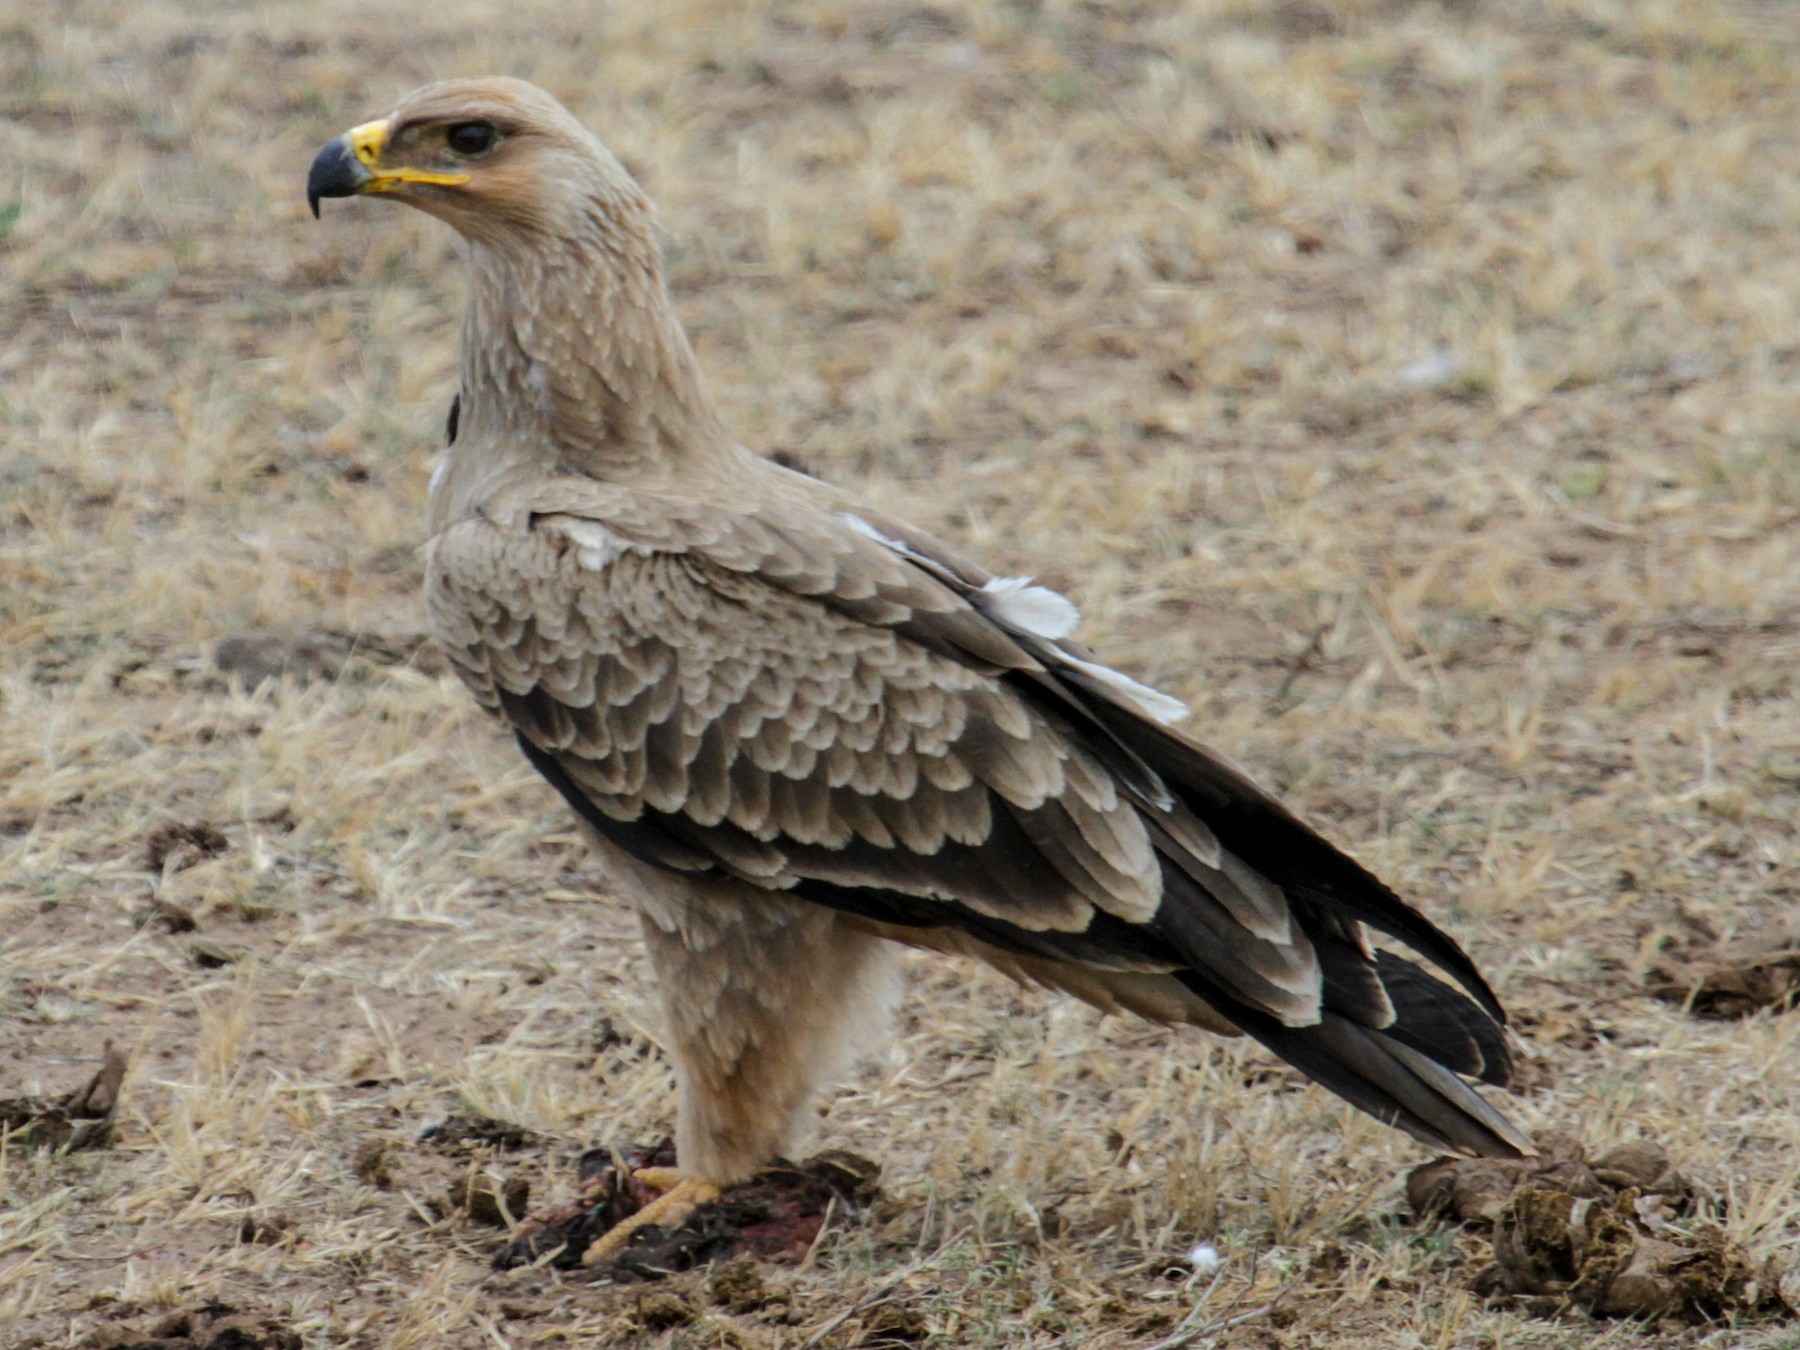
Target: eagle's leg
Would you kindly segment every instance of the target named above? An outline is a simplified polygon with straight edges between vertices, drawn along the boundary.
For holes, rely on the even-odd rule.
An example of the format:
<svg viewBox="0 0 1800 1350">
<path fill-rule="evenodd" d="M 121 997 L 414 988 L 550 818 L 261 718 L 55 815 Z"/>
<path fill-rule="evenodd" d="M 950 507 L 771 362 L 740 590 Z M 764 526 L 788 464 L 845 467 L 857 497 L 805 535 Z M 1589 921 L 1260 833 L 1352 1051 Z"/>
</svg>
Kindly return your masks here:
<svg viewBox="0 0 1800 1350">
<path fill-rule="evenodd" d="M 640 1169 L 634 1176 L 662 1194 L 643 1210 L 598 1239 L 583 1259 L 592 1265 L 621 1253 L 634 1231 L 647 1224 L 677 1225 L 724 1188 L 747 1180 L 761 1168 L 791 1153 L 803 1139 L 816 1096 L 880 1041 L 898 991 L 898 948 L 820 907 L 737 882 L 683 879 L 628 863 L 613 872 L 639 905 L 679 1088 L 675 1169 Z"/>
<path fill-rule="evenodd" d="M 680 1173 L 726 1185 L 746 1180 L 760 1167 L 790 1153 L 803 1137 L 814 1099 L 884 1034 L 897 987 L 894 948 L 820 907 L 736 882 L 688 883 L 674 906 L 661 903 L 665 896 L 642 897 L 643 925 L 680 1090 L 676 1142 Z"/>
</svg>

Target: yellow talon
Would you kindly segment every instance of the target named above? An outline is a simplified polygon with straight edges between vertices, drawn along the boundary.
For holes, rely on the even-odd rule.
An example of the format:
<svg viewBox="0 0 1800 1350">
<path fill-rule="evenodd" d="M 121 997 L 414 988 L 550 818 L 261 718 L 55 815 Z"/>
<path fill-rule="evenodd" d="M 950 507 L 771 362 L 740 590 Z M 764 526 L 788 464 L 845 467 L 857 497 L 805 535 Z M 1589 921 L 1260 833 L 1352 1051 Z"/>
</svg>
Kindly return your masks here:
<svg viewBox="0 0 1800 1350">
<path fill-rule="evenodd" d="M 675 1168 L 651 1167 L 635 1170 L 633 1178 L 661 1194 L 631 1217 L 620 1222 L 594 1241 L 583 1254 L 582 1265 L 591 1267 L 610 1261 L 623 1253 L 638 1230 L 651 1225 L 677 1227 L 701 1206 L 719 1198 L 721 1189 L 708 1180 L 682 1176 Z"/>
</svg>

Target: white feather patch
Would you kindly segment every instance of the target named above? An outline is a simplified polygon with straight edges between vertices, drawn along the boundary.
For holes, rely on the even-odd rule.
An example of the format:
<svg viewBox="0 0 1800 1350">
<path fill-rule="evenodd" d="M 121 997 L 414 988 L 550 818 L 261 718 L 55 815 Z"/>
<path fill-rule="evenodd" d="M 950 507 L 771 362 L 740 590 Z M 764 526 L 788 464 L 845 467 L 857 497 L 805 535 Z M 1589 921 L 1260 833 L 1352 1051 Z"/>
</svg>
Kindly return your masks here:
<svg viewBox="0 0 1800 1350">
<path fill-rule="evenodd" d="M 536 400 L 540 411 L 546 415 L 551 415 L 554 410 L 547 372 L 542 363 L 533 359 L 528 366 L 526 376 L 526 384 Z"/>
<path fill-rule="evenodd" d="M 603 570 L 631 547 L 628 543 L 595 521 L 578 519 L 565 519 L 557 522 L 557 528 L 576 545 L 576 559 L 582 567 L 596 571 Z"/>
<path fill-rule="evenodd" d="M 864 519 L 852 513 L 846 512 L 841 514 L 841 519 L 853 532 L 879 543 L 893 551 L 910 557 L 914 552 L 905 543 L 884 534 Z"/>
<path fill-rule="evenodd" d="M 993 578 L 982 587 L 982 593 L 990 598 L 986 608 L 991 616 L 1009 627 L 1053 641 L 1070 636 L 1079 625 L 1081 616 L 1077 607 L 1065 597 L 1049 588 L 1032 584 L 1032 578 Z"/>
<path fill-rule="evenodd" d="M 1050 588 L 1033 585 L 1030 578 L 997 578 L 985 583 L 980 592 L 988 598 L 987 612 L 1010 627 L 1054 641 L 1070 636 L 1080 621 L 1080 612 L 1072 602 Z M 1119 693 L 1142 713 L 1165 724 L 1176 722 L 1189 715 L 1190 708 L 1184 703 L 1110 668 L 1061 653 L 1063 660 Z M 854 532 L 885 546 L 900 555 L 938 572 L 943 570 L 904 543 L 885 534 L 859 516 L 845 511 L 839 518 Z"/>
<path fill-rule="evenodd" d="M 1226 1260 L 1216 1247 L 1210 1244 L 1200 1244 L 1190 1249 L 1186 1255 L 1186 1260 L 1199 1275 L 1211 1275 L 1218 1271 Z"/>
<path fill-rule="evenodd" d="M 1188 716 L 1191 710 L 1184 702 L 1141 683 L 1113 669 L 1064 654 L 1063 659 L 1067 664 L 1080 670 L 1119 693 L 1146 715 L 1165 724 L 1171 724 Z"/>
<path fill-rule="evenodd" d="M 917 550 L 902 540 L 891 537 L 883 533 L 864 519 L 851 513 L 840 513 L 840 519 L 854 532 L 878 543 L 913 565 L 928 573 L 952 589 L 961 592 L 968 584 L 950 568 Z"/>
<path fill-rule="evenodd" d="M 449 455 L 447 451 L 439 460 L 430 477 L 428 485 L 428 496 L 436 493 L 447 471 Z"/>
</svg>

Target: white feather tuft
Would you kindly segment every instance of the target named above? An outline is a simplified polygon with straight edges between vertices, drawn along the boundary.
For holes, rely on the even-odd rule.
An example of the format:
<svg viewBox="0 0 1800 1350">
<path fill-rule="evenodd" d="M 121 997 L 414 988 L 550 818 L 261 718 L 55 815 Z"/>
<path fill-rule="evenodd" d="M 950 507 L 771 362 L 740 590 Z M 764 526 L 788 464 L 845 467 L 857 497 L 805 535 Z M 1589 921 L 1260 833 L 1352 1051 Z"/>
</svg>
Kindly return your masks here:
<svg viewBox="0 0 1800 1350">
<path fill-rule="evenodd" d="M 603 570 L 630 548 L 629 544 L 597 522 L 579 519 L 566 519 L 558 522 L 558 527 L 576 546 L 576 559 L 582 567 L 596 571 Z"/>
<path fill-rule="evenodd" d="M 841 513 L 841 519 L 853 532 L 879 543 L 892 550 L 903 555 L 911 555 L 913 551 L 903 542 L 887 536 L 861 517 L 849 512 Z"/>
<path fill-rule="evenodd" d="M 991 616 L 1009 627 L 1053 641 L 1070 636 L 1079 625 L 1081 616 L 1077 607 L 1065 597 L 1049 588 L 1032 584 L 1032 578 L 993 578 L 982 587 L 982 593 L 989 598 L 986 610 Z"/>
<path fill-rule="evenodd" d="M 880 544 L 911 564 L 928 573 L 952 589 L 960 592 L 967 589 L 967 583 L 948 566 L 922 553 L 904 541 L 886 535 L 864 519 L 849 512 L 840 513 L 840 519 L 854 532 Z"/>
<path fill-rule="evenodd" d="M 1186 1254 L 1186 1259 L 1199 1275 L 1208 1275 L 1215 1273 L 1224 1263 L 1225 1259 L 1216 1247 L 1210 1244 L 1198 1244 Z"/>
<path fill-rule="evenodd" d="M 535 359 L 528 364 L 526 376 L 526 385 L 538 403 L 540 411 L 547 415 L 554 415 L 554 405 L 547 372 L 543 364 Z"/>
<path fill-rule="evenodd" d="M 1141 683 L 1111 668 L 1065 655 L 1064 661 L 1117 691 L 1146 715 L 1165 724 L 1171 724 L 1188 716 L 1191 710 L 1184 702 Z"/>
</svg>

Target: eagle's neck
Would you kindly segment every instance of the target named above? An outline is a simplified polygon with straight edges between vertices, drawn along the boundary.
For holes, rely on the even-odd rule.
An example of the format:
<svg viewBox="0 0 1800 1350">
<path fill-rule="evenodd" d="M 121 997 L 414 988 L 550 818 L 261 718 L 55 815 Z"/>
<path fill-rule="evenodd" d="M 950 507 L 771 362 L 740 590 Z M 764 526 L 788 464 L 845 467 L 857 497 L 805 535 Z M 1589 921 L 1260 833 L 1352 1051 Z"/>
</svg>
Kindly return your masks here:
<svg viewBox="0 0 1800 1350">
<path fill-rule="evenodd" d="M 723 429 L 667 293 L 647 200 L 630 183 L 592 201 L 559 229 L 531 230 L 529 239 L 471 240 L 472 281 L 463 329 L 459 447 L 484 458 L 527 458 L 531 471 L 572 473 L 639 485 L 692 480 L 728 466 L 744 454 Z"/>
</svg>

